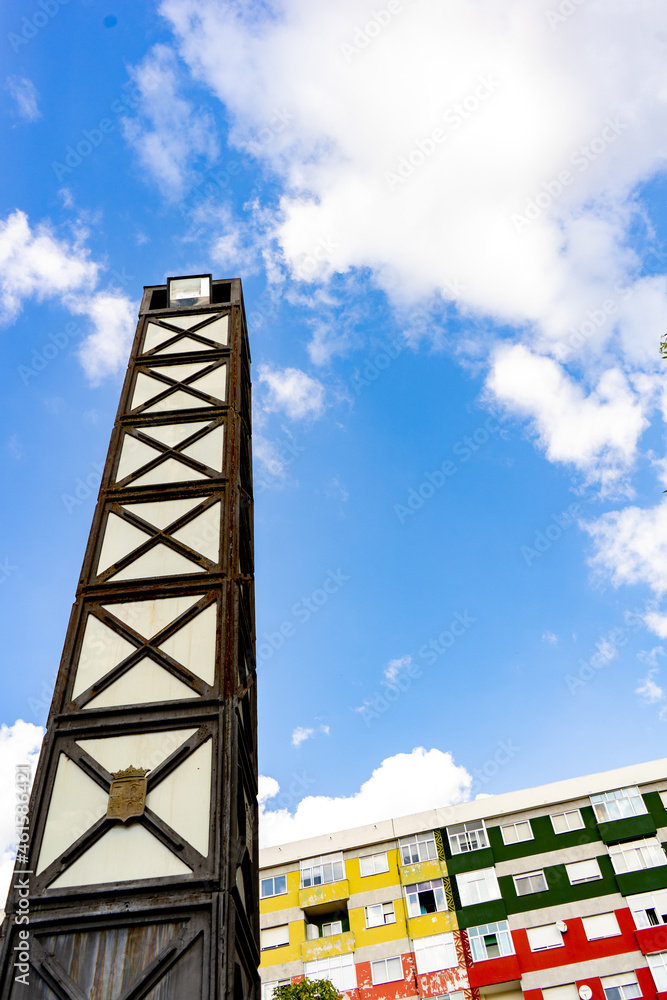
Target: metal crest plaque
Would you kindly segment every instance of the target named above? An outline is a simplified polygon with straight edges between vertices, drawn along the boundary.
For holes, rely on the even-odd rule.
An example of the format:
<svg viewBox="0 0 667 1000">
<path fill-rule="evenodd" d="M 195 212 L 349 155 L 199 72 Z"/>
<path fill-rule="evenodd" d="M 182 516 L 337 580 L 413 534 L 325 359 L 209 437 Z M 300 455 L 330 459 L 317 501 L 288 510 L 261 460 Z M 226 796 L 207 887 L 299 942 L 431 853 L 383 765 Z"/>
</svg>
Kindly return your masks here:
<svg viewBox="0 0 667 1000">
<path fill-rule="evenodd" d="M 144 814 L 147 788 L 147 770 L 135 768 L 131 766 L 126 769 L 112 774 L 113 779 L 110 788 L 106 818 L 113 819 L 120 819 L 123 823 L 132 818 L 139 817 Z"/>
</svg>

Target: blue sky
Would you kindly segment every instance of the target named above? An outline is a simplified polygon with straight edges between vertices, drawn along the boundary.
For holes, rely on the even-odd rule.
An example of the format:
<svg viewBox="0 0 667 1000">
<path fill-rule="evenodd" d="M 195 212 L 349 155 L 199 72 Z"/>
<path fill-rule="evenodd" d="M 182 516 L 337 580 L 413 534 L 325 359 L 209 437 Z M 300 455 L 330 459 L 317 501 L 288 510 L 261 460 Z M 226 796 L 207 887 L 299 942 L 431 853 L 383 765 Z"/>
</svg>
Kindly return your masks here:
<svg viewBox="0 0 667 1000">
<path fill-rule="evenodd" d="M 93 0 L 16 2 L 2 11 L 3 87 L 0 235 L 1 468 L 4 486 L 0 554 L 3 688 L 0 743 L 7 798 L 12 761 L 34 755 L 46 717 L 144 283 L 162 283 L 168 275 L 206 272 L 243 278 L 253 357 L 260 772 L 265 840 L 274 842 L 345 825 L 655 758 L 664 755 L 667 556 L 664 369 L 658 353 L 667 315 L 665 180 L 667 10 L 657 2 L 508 0 L 499 7 L 481 0 L 405 0 L 371 8 L 362 3 L 164 1 L 155 5 Z M 11 857 L 9 817 L 0 828 L 1 848 Z"/>
</svg>

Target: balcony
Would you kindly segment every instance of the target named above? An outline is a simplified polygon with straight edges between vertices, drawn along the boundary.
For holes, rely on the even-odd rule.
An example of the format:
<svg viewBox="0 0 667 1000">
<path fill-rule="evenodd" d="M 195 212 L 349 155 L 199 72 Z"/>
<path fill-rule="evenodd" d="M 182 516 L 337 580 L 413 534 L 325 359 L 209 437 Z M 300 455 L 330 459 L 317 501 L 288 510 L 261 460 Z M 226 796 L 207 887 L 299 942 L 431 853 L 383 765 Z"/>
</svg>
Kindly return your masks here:
<svg viewBox="0 0 667 1000">
<path fill-rule="evenodd" d="M 340 934 L 324 937 L 320 937 L 303 942 L 301 946 L 301 957 L 303 962 L 307 962 L 353 952 L 355 948 L 354 932 L 346 931 Z"/>
<path fill-rule="evenodd" d="M 306 888 L 299 890 L 299 905 L 303 910 L 315 907 L 330 907 L 330 904 L 347 900 L 350 895 L 348 879 L 338 881 Z"/>
<path fill-rule="evenodd" d="M 442 877 L 447 873 L 445 864 L 440 862 L 438 859 L 434 859 L 407 865 L 403 865 L 399 867 L 401 885 L 409 885 Z"/>
</svg>

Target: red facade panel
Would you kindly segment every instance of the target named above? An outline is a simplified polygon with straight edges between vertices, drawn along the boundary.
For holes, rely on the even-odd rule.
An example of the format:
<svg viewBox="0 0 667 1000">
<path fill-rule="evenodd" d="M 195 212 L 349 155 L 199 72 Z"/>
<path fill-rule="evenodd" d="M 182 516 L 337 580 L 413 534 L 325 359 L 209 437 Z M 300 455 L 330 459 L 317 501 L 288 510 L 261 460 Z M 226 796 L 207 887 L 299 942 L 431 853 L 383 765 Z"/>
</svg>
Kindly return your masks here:
<svg viewBox="0 0 667 1000">
<path fill-rule="evenodd" d="M 635 931 L 635 936 L 641 951 L 644 955 L 667 950 L 667 925 L 659 925 L 657 926 Z"/>
<path fill-rule="evenodd" d="M 482 987 L 514 981 L 520 978 L 521 972 L 519 961 L 516 955 L 512 955 L 474 963 L 468 970 L 470 985 L 474 987 Z"/>
<path fill-rule="evenodd" d="M 625 908 L 615 911 L 621 933 L 615 936 L 592 941 L 588 940 L 581 917 L 567 919 L 567 930 L 563 935 L 563 946 L 545 949 L 535 952 L 531 951 L 526 930 L 522 929 L 512 931 L 512 937 L 522 972 L 526 973 L 637 951 L 634 923 L 629 909 Z"/>
</svg>

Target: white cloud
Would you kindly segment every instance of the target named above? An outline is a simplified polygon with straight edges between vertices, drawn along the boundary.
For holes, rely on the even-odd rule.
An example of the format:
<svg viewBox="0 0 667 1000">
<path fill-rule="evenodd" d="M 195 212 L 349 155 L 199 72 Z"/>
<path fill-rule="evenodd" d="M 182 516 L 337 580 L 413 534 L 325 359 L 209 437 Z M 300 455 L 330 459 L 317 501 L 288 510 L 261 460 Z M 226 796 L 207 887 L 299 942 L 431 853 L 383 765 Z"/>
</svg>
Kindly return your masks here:
<svg viewBox="0 0 667 1000">
<path fill-rule="evenodd" d="M 218 154 L 219 146 L 213 117 L 208 111 L 195 107 L 179 94 L 180 82 L 178 65 L 173 51 L 164 45 L 157 44 L 131 74 L 141 93 L 140 117 L 123 119 L 123 131 L 126 139 L 136 152 L 142 167 L 152 175 L 162 191 L 168 198 L 177 198 L 183 195 L 187 184 L 195 183 L 194 164 L 201 160 L 207 165 L 212 163 Z"/>
<path fill-rule="evenodd" d="M 18 719 L 11 727 L 3 723 L 0 727 L 0 802 L 2 806 L 0 810 L 0 908 L 4 903 L 11 879 L 16 853 L 16 791 L 15 782 L 16 766 L 28 764 L 33 774 L 35 769 L 44 732 L 42 728 Z"/>
<path fill-rule="evenodd" d="M 299 726 L 294 729 L 291 738 L 292 745 L 297 748 L 300 747 L 302 743 L 314 736 L 314 729 Z"/>
<path fill-rule="evenodd" d="M 547 642 L 552 645 L 557 645 L 558 641 L 557 635 L 550 631 L 545 631 L 542 636 L 543 641 Z"/>
<path fill-rule="evenodd" d="M 407 655 L 390 661 L 384 671 L 384 682 L 389 686 L 395 686 L 397 678 L 402 670 L 407 669 L 413 661 L 411 655 Z"/>
<path fill-rule="evenodd" d="M 467 800 L 473 780 L 464 767 L 455 765 L 451 753 L 417 747 L 410 753 L 400 753 L 385 759 L 355 794 L 348 796 L 332 797 L 321 795 L 309 795 L 299 802 L 293 813 L 288 808 L 270 809 L 269 802 L 279 793 L 279 786 L 275 779 L 260 776 L 260 844 L 265 847 L 426 810 Z"/>
<path fill-rule="evenodd" d="M 272 368 L 267 364 L 259 366 L 259 382 L 267 387 L 267 393 L 262 405 L 266 412 L 285 412 L 290 419 L 316 418 L 324 412 L 324 388 L 320 382 L 299 369 L 289 367 L 284 369 Z"/>
<path fill-rule="evenodd" d="M 606 513 L 596 520 L 583 526 L 593 538 L 595 550 L 590 562 L 593 568 L 607 575 L 615 586 L 623 584 L 646 584 L 659 596 L 667 591 L 667 501 L 663 501 L 659 506 L 645 509 L 634 506 Z M 663 637 L 661 630 L 663 618 L 658 612 L 651 612 L 645 616 L 646 623 Z"/>
<path fill-rule="evenodd" d="M 87 315 L 92 327 L 82 343 L 79 354 L 84 370 L 94 384 L 104 376 L 119 371 L 126 363 L 136 316 L 136 304 L 118 291 L 96 290 L 102 270 L 101 265 L 90 259 L 89 250 L 84 246 L 85 232 L 80 232 L 73 243 L 58 237 L 47 223 L 39 223 L 32 229 L 25 213 L 17 210 L 0 222 L 0 322 L 8 324 L 17 319 L 26 300 L 56 299 L 75 316 Z"/>
<path fill-rule="evenodd" d="M 517 415 L 529 418 L 549 461 L 570 464 L 583 473 L 601 480 L 603 484 L 611 484 L 629 469 L 636 455 L 639 438 L 649 423 L 645 413 L 652 397 L 648 394 L 635 391 L 624 374 L 615 367 L 603 373 L 596 388 L 588 393 L 553 359 L 537 355 L 522 345 L 498 349 L 486 387 L 495 400 Z"/>
<path fill-rule="evenodd" d="M 32 122 L 41 117 L 37 102 L 38 95 L 35 87 L 31 79 L 13 76 L 8 78 L 7 85 L 10 93 L 16 102 L 19 116 L 28 122 Z"/>
<path fill-rule="evenodd" d="M 269 16 L 261 3 L 220 5 L 212 0 L 162 0 L 161 11 L 173 25 L 181 54 L 197 79 L 205 81 L 227 106 L 233 142 L 269 165 L 282 183 L 281 214 L 277 230 L 287 260 L 295 271 L 304 257 L 320 254 L 319 274 L 369 267 L 395 300 L 412 299 L 438 292 L 477 314 L 491 314 L 513 323 L 532 322 L 547 341 L 564 338 L 611 298 L 617 309 L 599 339 L 605 340 L 617 320 L 624 328 L 624 346 L 633 355 L 642 354 L 665 313 L 665 283 L 655 282 L 653 304 L 641 308 L 641 316 L 620 315 L 620 291 L 637 262 L 626 246 L 626 236 L 635 219 L 634 186 L 662 168 L 667 143 L 664 69 L 667 11 L 658 0 L 650 0 L 639 8 L 590 0 L 562 30 L 553 30 L 545 16 L 553 0 L 513 0 L 494 8 L 481 0 L 406 4 L 378 34 L 350 54 L 350 45 L 371 16 L 364 0 L 325 5 L 288 0 Z M 622 45 L 624 64 L 609 72 L 609 54 Z M 529 224 L 516 224 L 516 217 L 529 215 L 534 204 Z M 566 169 L 570 175 L 564 187 L 556 178 Z M 430 138 L 436 128 L 445 140 L 437 144 Z"/>
<path fill-rule="evenodd" d="M 660 672 L 657 667 L 648 672 L 647 676 L 640 682 L 639 686 L 635 689 L 635 693 L 639 695 L 646 704 L 654 704 L 664 700 L 665 696 L 664 690 L 653 679 L 655 675 Z"/>
<path fill-rule="evenodd" d="M 665 656 L 665 649 L 661 646 L 656 646 L 649 651 L 643 650 L 637 653 L 637 659 L 651 667 L 657 667 L 659 657 Z"/>
</svg>

